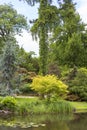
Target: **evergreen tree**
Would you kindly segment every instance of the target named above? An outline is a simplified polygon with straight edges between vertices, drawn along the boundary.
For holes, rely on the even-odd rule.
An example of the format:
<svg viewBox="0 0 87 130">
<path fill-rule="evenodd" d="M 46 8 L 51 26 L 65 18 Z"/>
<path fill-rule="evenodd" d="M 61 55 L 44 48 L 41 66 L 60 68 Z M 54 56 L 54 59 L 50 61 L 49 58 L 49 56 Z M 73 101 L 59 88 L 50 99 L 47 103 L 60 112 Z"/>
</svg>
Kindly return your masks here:
<svg viewBox="0 0 87 130">
<path fill-rule="evenodd" d="M 65 61 L 67 64 L 68 65 L 72 67 L 75 65 L 76 66 L 81 66 L 82 62 L 83 55 L 82 57 L 83 53 L 83 49 L 81 40 L 81 36 L 76 33 L 73 33 L 72 37 L 68 39 L 68 40 L 65 50 L 65 56 L 64 57 Z"/>
<path fill-rule="evenodd" d="M 73 0 L 63 0 L 63 2 L 60 2 L 59 11 L 60 9 L 60 17 L 61 23 L 60 21 L 60 26 L 57 27 L 54 32 L 53 37 L 54 43 L 52 43 L 51 48 L 52 51 L 53 49 L 53 53 L 51 52 L 53 56 L 51 57 L 55 58 L 53 59 L 59 62 L 57 63 L 64 65 L 66 64 L 70 66 L 72 65 L 73 66 L 76 64 L 78 66 L 82 64 L 82 62 L 81 64 L 83 58 L 82 57 L 83 53 L 82 55 L 83 48 L 82 35 L 84 35 L 83 33 L 85 30 L 85 25 L 81 20 L 79 14 L 76 12 L 75 5 L 72 1 Z"/>
<path fill-rule="evenodd" d="M 8 91 L 6 92 L 10 95 L 12 91 L 13 87 L 12 80 L 14 78 L 14 74 L 16 70 L 17 60 L 16 50 L 16 46 L 13 39 L 11 38 L 12 39 L 9 38 L 6 43 L 3 50 L 3 55 L 2 53 L 0 60 L 1 58 L 0 62 L 1 60 L 0 66 L 1 64 L 0 69 L 1 67 L 2 77 L 2 82 L 4 86 L 5 84 L 5 90 L 3 91 Z"/>
<path fill-rule="evenodd" d="M 48 33 L 56 26 L 57 23 L 58 25 L 58 16 L 57 18 L 58 12 L 57 7 L 55 6 L 50 5 L 52 2 L 52 0 L 25 0 L 28 4 L 33 5 L 36 3 L 39 3 L 40 4 L 38 12 L 39 15 L 37 20 L 35 20 L 35 22 L 32 28 L 31 29 L 32 34 L 36 37 L 37 35 L 39 38 L 39 46 L 40 62 L 40 73 L 44 75 L 47 73 L 47 68 L 48 52 L 48 47 L 49 49 L 48 42 L 48 38 L 49 40 L 48 35 L 49 37 Z"/>
</svg>

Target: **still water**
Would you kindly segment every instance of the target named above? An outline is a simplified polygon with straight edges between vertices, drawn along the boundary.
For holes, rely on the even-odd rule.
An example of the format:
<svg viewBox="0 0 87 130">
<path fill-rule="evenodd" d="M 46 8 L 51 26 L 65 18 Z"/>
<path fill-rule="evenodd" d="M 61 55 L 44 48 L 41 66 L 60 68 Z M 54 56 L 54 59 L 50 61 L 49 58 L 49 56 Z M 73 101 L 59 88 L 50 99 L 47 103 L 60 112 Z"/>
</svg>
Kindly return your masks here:
<svg viewBox="0 0 87 130">
<path fill-rule="evenodd" d="M 32 115 L 23 117 L 19 116 L 17 117 L 9 116 L 11 117 L 3 116 L 5 117 L 0 117 L 0 130 L 87 130 L 87 114 L 85 113 L 81 114 L 69 115 L 44 115 L 32 116 Z"/>
</svg>

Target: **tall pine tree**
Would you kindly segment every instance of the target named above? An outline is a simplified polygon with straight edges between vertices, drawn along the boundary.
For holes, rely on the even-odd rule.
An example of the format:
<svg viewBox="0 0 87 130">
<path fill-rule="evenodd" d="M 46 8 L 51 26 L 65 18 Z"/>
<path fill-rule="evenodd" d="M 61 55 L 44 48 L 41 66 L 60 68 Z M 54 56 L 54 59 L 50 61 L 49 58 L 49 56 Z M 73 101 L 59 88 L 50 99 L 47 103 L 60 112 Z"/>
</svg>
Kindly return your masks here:
<svg viewBox="0 0 87 130">
<path fill-rule="evenodd" d="M 59 7 L 60 13 L 60 17 L 61 23 L 60 21 L 60 26 L 58 26 L 55 30 L 53 35 L 54 43 L 51 43 L 55 45 L 51 45 L 51 50 L 53 50 L 54 60 L 59 61 L 57 62 L 63 65 L 68 64 L 66 65 L 72 66 L 77 65 L 77 66 L 81 65 L 82 59 L 82 52 L 81 52 L 83 49 L 82 37 L 83 33 L 85 30 L 85 24 L 81 21 L 80 16 L 76 11 L 75 6 L 75 4 L 71 1 L 73 0 L 63 0 L 63 2 L 61 2 Z M 79 50 L 77 54 L 77 52 L 78 48 Z"/>
</svg>

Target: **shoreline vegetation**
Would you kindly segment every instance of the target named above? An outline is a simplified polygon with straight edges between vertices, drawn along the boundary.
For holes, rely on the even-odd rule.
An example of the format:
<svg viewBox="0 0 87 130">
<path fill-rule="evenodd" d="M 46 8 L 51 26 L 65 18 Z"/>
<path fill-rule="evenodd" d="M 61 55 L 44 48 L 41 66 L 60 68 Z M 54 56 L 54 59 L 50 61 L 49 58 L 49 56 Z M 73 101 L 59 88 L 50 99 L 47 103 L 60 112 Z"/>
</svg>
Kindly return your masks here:
<svg viewBox="0 0 87 130">
<path fill-rule="evenodd" d="M 61 100 L 53 100 L 49 102 L 46 100 L 41 100 L 37 97 L 32 97 L 20 96 L 14 97 L 9 96 L 5 97 L 0 97 L 0 115 L 5 114 L 5 115 L 9 114 L 20 115 L 27 115 L 27 114 L 31 115 L 38 114 L 36 115 L 41 114 L 62 114 L 60 113 L 65 114 L 76 113 L 87 112 L 87 103 L 85 102 L 76 102 Z"/>
</svg>

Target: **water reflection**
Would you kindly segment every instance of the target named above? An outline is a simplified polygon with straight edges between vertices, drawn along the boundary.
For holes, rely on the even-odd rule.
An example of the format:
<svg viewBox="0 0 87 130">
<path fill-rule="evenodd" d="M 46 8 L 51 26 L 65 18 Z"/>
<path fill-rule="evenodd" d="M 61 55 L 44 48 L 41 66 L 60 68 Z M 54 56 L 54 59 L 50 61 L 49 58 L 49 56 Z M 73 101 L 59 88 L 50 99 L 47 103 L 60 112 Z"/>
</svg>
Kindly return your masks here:
<svg viewBox="0 0 87 130">
<path fill-rule="evenodd" d="M 34 116 L 32 115 L 23 117 L 19 116 L 21 117 L 12 117 L 14 116 L 8 117 L 0 117 L 0 130 L 87 130 L 87 114 L 83 113 L 85 114 L 69 115 L 42 115 L 36 116 L 38 115 Z"/>
<path fill-rule="evenodd" d="M 87 130 L 87 113 L 83 113 L 76 116 L 78 117 L 76 119 L 71 121 L 68 123 L 68 128 L 69 126 L 70 130 Z"/>
</svg>

